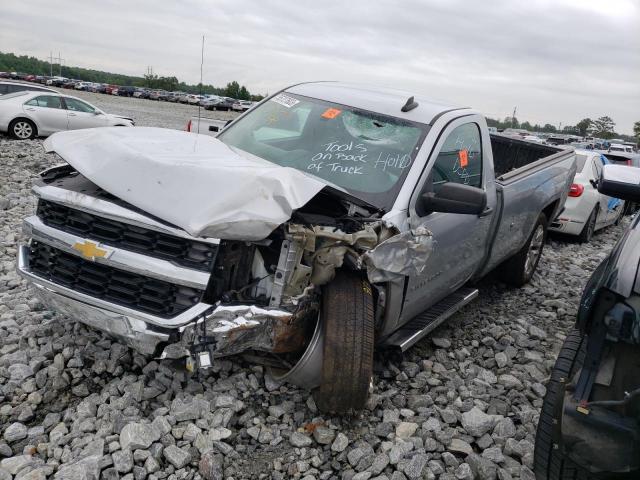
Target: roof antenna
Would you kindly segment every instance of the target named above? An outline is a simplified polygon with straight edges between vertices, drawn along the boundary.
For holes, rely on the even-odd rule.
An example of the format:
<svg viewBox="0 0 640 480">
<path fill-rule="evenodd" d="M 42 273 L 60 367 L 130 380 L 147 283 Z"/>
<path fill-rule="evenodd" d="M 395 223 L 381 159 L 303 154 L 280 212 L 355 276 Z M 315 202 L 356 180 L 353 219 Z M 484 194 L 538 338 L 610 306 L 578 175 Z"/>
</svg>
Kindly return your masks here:
<svg viewBox="0 0 640 480">
<path fill-rule="evenodd" d="M 204 47 L 205 37 L 203 34 L 202 38 L 201 57 L 200 77 L 199 94 L 202 98 L 203 86 L 203 71 L 204 51 Z M 201 99 L 199 99 L 198 104 L 198 118 L 197 133 L 200 133 L 201 106 Z"/>
<path fill-rule="evenodd" d="M 403 107 L 401 109 L 402 112 L 408 112 L 414 109 L 419 105 L 418 103 L 414 101 L 414 96 L 411 96 L 407 101 Z"/>
</svg>

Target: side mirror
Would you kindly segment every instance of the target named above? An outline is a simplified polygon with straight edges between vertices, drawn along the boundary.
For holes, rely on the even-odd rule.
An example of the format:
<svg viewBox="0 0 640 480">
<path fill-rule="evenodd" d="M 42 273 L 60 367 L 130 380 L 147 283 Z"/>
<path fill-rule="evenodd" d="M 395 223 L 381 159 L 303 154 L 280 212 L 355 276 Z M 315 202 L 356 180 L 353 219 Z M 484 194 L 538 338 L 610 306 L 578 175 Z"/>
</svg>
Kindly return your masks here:
<svg viewBox="0 0 640 480">
<path fill-rule="evenodd" d="M 480 215 L 485 209 L 487 202 L 486 192 L 479 188 L 447 181 L 446 183 L 439 185 L 436 192 L 427 192 L 422 194 L 420 198 L 421 208 L 422 212 L 436 212 Z"/>
<path fill-rule="evenodd" d="M 94 115 L 101 115 L 104 113 L 98 110 L 94 110 Z"/>
<path fill-rule="evenodd" d="M 594 188 L 598 189 L 598 180 L 591 179 L 590 182 L 593 187 Z"/>
<path fill-rule="evenodd" d="M 608 164 L 603 166 L 601 177 L 598 183 L 598 191 L 606 195 L 627 201 L 636 202 L 640 202 L 640 168 L 621 165 Z"/>
</svg>

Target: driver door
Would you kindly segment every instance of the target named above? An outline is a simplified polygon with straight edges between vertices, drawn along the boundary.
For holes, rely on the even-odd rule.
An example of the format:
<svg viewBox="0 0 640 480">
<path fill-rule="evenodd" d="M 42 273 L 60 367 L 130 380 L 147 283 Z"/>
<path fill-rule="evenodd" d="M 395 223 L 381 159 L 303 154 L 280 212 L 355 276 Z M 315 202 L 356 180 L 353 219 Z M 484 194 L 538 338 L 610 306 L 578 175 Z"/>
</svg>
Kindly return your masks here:
<svg viewBox="0 0 640 480">
<path fill-rule="evenodd" d="M 440 136 L 430 157 L 422 179 L 412 198 L 410 210 L 410 224 L 412 229 L 423 226 L 433 233 L 434 248 L 421 275 L 409 278 L 401 322 L 405 322 L 461 287 L 480 267 L 485 257 L 496 200 L 491 154 L 490 139 L 482 137 L 480 125 L 484 125 L 484 119 L 474 115 L 455 120 L 448 125 Z M 483 189 L 487 196 L 487 208 L 479 215 L 421 211 L 420 197 L 423 193 L 437 192 L 438 186 L 448 182 L 454 182 Z"/>
</svg>

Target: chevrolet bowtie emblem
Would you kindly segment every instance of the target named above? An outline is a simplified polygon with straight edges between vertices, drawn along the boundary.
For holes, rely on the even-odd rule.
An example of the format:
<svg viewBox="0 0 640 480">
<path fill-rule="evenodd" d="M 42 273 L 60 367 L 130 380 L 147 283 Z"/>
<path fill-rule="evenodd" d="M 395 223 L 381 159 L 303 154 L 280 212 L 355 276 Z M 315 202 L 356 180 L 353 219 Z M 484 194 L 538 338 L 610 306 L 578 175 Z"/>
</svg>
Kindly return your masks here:
<svg viewBox="0 0 640 480">
<path fill-rule="evenodd" d="M 73 245 L 73 249 L 74 249 L 81 253 L 83 257 L 89 260 L 95 261 L 96 258 L 108 258 L 109 251 L 98 247 L 98 244 L 90 241 L 85 241 L 81 243 L 79 241 Z"/>
</svg>

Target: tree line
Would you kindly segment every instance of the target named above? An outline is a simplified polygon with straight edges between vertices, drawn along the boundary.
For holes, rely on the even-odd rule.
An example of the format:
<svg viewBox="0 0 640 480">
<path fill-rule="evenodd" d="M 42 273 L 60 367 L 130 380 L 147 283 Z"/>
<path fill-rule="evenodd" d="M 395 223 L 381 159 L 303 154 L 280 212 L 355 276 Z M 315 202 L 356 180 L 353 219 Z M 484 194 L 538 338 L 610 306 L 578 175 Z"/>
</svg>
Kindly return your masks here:
<svg viewBox="0 0 640 480">
<path fill-rule="evenodd" d="M 500 129 L 512 128 L 521 129 L 534 132 L 568 134 L 582 136 L 580 137 L 590 136 L 605 139 L 619 138 L 631 142 L 640 142 L 640 121 L 635 122 L 633 129 L 633 136 L 615 132 L 615 123 L 611 117 L 607 116 L 603 116 L 595 119 L 585 118 L 581 120 L 574 125 L 566 125 L 561 130 L 554 125 L 549 123 L 543 125 L 537 124 L 532 124 L 527 121 L 519 122 L 517 118 L 513 117 L 507 117 L 503 120 L 487 118 L 487 122 L 488 126 Z"/>
<path fill-rule="evenodd" d="M 78 67 L 53 65 L 48 62 L 29 56 L 18 56 L 12 53 L 6 53 L 0 52 L 0 71 L 11 72 L 19 72 L 37 75 L 56 75 L 90 82 L 142 87 L 172 91 L 182 91 L 196 94 L 200 93 L 226 96 L 242 100 L 260 101 L 265 95 L 251 94 L 245 86 L 240 84 L 236 81 L 229 82 L 225 87 L 217 87 L 212 85 L 188 84 L 179 80 L 174 76 L 160 76 L 153 74 L 146 74 L 142 76 L 132 76 Z"/>
</svg>

